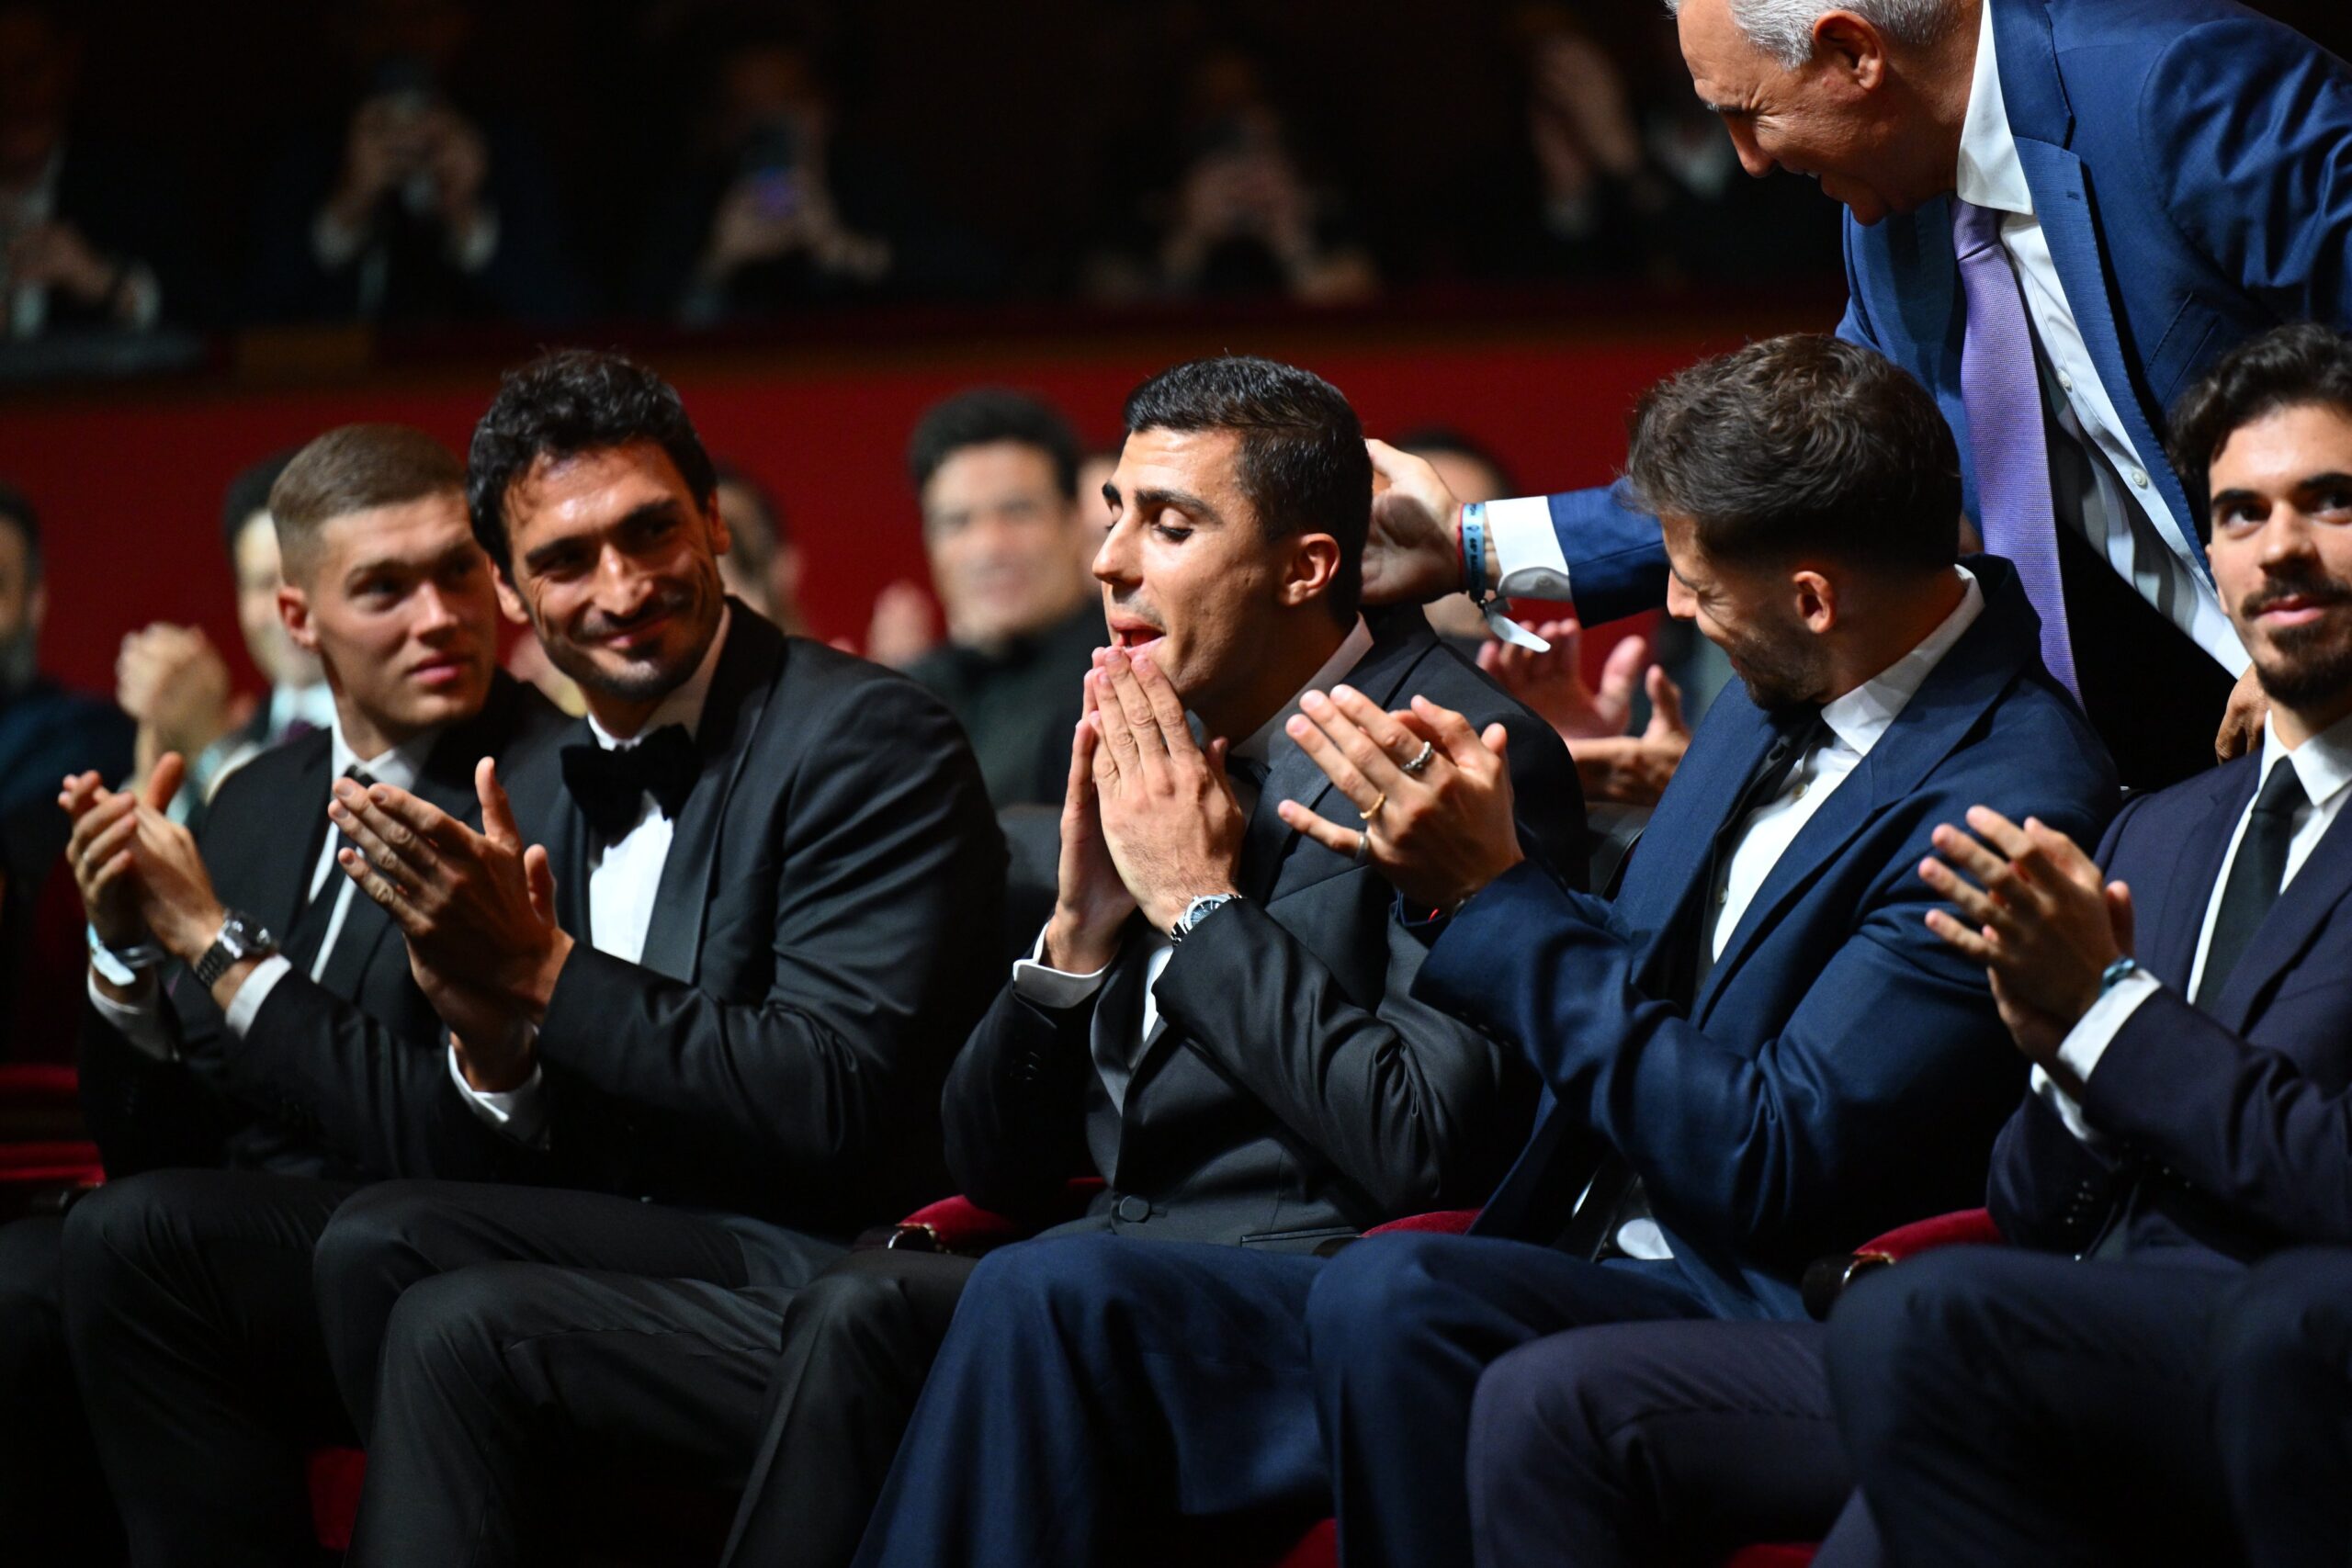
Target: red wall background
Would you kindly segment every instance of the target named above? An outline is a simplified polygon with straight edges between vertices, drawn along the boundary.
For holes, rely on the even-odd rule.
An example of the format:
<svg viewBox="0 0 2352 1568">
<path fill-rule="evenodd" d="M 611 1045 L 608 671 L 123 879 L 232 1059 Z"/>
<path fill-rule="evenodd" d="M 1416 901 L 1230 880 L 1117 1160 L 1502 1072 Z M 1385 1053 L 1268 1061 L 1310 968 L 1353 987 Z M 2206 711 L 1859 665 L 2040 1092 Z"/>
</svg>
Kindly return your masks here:
<svg viewBox="0 0 2352 1568">
<path fill-rule="evenodd" d="M 1624 413 L 1651 379 L 1743 335 L 1704 321 L 1611 330 L 1479 326 L 1374 335 L 1292 325 L 1200 334 L 888 344 L 872 349 L 649 355 L 675 382 L 713 455 L 737 461 L 775 489 L 808 561 L 804 602 L 820 636 L 861 637 L 874 592 L 895 577 L 923 578 L 912 497 L 901 466 L 905 434 L 926 404 L 962 387 L 990 380 L 1035 389 L 1063 406 L 1091 443 L 1111 442 L 1124 393 L 1146 374 L 1191 353 L 1261 351 L 1316 368 L 1348 393 L 1375 435 L 1436 421 L 1459 427 L 1497 450 L 1532 491 L 1604 481 L 1623 456 Z M 158 618 L 202 623 L 250 681 L 235 628 L 217 519 L 223 488 L 245 463 L 338 423 L 362 419 L 414 423 L 460 450 L 495 381 L 496 365 L 475 362 L 323 384 L 257 386 L 229 381 L 138 392 L 111 389 L 20 397 L 0 406 L 0 475 L 21 486 L 42 512 L 51 587 L 43 662 L 69 682 L 110 691 L 115 648 L 123 632 Z"/>
</svg>

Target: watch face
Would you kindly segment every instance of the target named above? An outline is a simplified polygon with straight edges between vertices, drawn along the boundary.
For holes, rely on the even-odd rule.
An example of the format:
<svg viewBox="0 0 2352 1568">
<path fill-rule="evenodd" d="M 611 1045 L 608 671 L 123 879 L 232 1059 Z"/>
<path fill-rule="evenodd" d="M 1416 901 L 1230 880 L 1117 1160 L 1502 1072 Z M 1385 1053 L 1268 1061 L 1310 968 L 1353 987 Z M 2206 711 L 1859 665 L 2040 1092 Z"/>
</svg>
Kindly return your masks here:
<svg viewBox="0 0 2352 1568">
<path fill-rule="evenodd" d="M 220 944 L 235 957 L 240 959 L 273 947 L 275 942 L 265 927 L 257 920 L 239 911 L 232 911 L 227 918 L 220 939 Z"/>
</svg>

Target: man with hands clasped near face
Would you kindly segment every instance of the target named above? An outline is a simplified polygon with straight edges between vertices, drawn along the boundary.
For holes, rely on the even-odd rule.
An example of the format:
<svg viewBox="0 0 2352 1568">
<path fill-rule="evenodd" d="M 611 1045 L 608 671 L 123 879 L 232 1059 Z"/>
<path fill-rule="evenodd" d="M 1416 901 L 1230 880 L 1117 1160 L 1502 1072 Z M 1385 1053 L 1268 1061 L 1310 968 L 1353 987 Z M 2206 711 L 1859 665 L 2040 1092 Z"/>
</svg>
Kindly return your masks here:
<svg viewBox="0 0 2352 1568">
<path fill-rule="evenodd" d="M 2340 818 L 2352 792 L 2352 341 L 2322 325 L 2273 331 L 2235 349 L 2182 404 L 2172 434 L 2177 458 L 2209 498 L 2213 572 L 2270 703 L 2263 740 L 2251 756 L 2125 807 L 2093 858 L 2055 829 L 1982 808 L 1940 829 L 1923 875 L 1959 909 L 1935 918 L 1938 934 L 1986 970 L 2017 1046 L 2033 1064 L 2033 1091 L 2004 1131 L 1995 1156 L 1989 1206 L 2012 1247 L 1952 1249 L 1912 1260 L 1852 1292 L 1832 1320 L 1826 1361 L 1846 1447 L 1891 1560 L 1905 1563 L 2244 1560 L 2267 1565 L 2338 1562 L 2352 1534 L 2346 1305 L 2352 1297 L 2346 1112 L 2352 1073 L 2352 836 Z"/>
<path fill-rule="evenodd" d="M 560 716 L 494 668 L 496 614 L 489 568 L 467 525 L 461 466 L 431 436 L 401 426 L 358 424 L 320 435 L 288 464 L 268 501 L 286 569 L 277 602 L 293 643 L 319 658 L 335 699 L 333 726 L 261 755 L 221 787 L 199 839 L 161 812 L 180 783 L 181 759 L 166 752 L 139 796 L 107 791 L 94 774 L 67 780 L 62 802 L 76 819 L 69 851 L 91 915 L 91 996 L 78 1052 L 83 1102 L 111 1180 L 75 1205 L 61 1227 L 65 1330 L 93 1432 L 139 1563 L 290 1558 L 310 1548 L 302 1450 L 346 1434 L 327 1376 L 310 1292 L 311 1247 L 338 1204 L 367 1182 L 401 1175 L 501 1179 L 526 1173 L 520 1152 L 473 1111 L 448 1071 L 433 1015 L 390 921 L 334 871 L 327 812 L 331 782 L 352 773 L 401 784 L 455 814 L 470 810 L 475 761 L 514 753 L 554 729 Z M 28 1413 L 10 1430 L 43 1431 Z"/>
</svg>

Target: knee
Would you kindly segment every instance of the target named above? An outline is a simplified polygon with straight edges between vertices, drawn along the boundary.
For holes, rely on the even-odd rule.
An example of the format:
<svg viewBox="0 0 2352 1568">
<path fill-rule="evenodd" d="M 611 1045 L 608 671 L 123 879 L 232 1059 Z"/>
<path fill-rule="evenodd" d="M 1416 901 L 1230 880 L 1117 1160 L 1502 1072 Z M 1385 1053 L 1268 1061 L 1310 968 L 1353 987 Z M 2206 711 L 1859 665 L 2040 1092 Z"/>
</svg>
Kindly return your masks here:
<svg viewBox="0 0 2352 1568">
<path fill-rule="evenodd" d="M 150 1172 L 107 1182 L 80 1199 L 67 1213 L 62 1234 L 61 1265 L 63 1295 L 71 1301 L 95 1301 L 130 1281 L 153 1277 L 176 1254 L 184 1250 L 185 1227 L 178 1222 L 173 1172 Z"/>
<path fill-rule="evenodd" d="M 1469 1471 L 1475 1488 L 1480 1478 L 1496 1479 L 1524 1465 L 1531 1456 L 1568 1449 L 1582 1452 L 1595 1450 L 1603 1440 L 1603 1424 L 1594 1416 L 1591 1393 L 1611 1370 L 1610 1358 L 1587 1346 L 1598 1346 L 1598 1337 L 1573 1333 L 1523 1346 L 1498 1358 L 1480 1376 L 1472 1404 L 1469 1441 Z"/>
<path fill-rule="evenodd" d="M 511 1308 L 527 1297 L 531 1264 L 476 1264 L 422 1280 L 401 1293 L 390 1313 L 380 1352 L 379 1379 L 441 1381 L 450 1371 L 478 1382 L 498 1363 L 501 1346 L 512 1337 Z"/>
<path fill-rule="evenodd" d="M 1422 1337 L 1442 1303 L 1456 1292 L 1445 1283 L 1440 1256 L 1456 1238 L 1411 1232 L 1363 1239 L 1345 1248 L 1317 1276 L 1307 1298 L 1308 1341 L 1319 1363 L 1335 1352 L 1348 1364 L 1375 1367 L 1388 1355 Z"/>
<path fill-rule="evenodd" d="M 339 1205 L 320 1236 L 313 1252 L 313 1281 L 322 1308 L 333 1318 L 337 1303 L 353 1300 L 353 1292 L 377 1293 L 388 1279 L 398 1280 L 388 1288 L 395 1294 L 426 1274 L 437 1271 L 427 1262 L 433 1210 L 430 1183 L 393 1180 L 365 1186 Z"/>
<path fill-rule="evenodd" d="M 2322 1379 L 2331 1377 L 2341 1382 L 2352 1370 L 2352 1322 L 2342 1304 L 2352 1298 L 2352 1264 L 2320 1255 L 2284 1253 L 2256 1267 L 2232 1294 L 2214 1323 L 2209 1365 L 2219 1398 L 2262 1409 L 2280 1399 L 2307 1399 Z"/>
<path fill-rule="evenodd" d="M 1894 1419 L 1905 1409 L 1923 1409 L 1921 1391 L 1939 1386 L 1953 1376 L 1990 1376 L 2007 1358 L 1974 1354 L 2008 1292 L 1989 1264 L 1991 1248 L 1962 1247 L 1928 1254 L 1863 1277 L 1843 1295 L 1831 1316 L 1825 1357 L 1831 1390 L 1842 1421 L 1868 1428 Z"/>
</svg>

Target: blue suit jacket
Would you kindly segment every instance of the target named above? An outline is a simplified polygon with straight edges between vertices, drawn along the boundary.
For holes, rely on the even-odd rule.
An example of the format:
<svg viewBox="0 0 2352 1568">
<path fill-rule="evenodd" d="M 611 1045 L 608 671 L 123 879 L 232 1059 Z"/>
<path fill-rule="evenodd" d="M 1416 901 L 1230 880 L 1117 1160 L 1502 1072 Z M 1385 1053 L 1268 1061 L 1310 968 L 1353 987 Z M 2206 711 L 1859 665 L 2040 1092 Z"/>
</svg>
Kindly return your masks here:
<svg viewBox="0 0 2352 1568">
<path fill-rule="evenodd" d="M 2158 438 L 2172 403 L 2227 349 L 2275 324 L 2311 318 L 2352 330 L 2352 67 L 2291 30 L 2224 0 L 1991 0 L 2005 107 L 2053 261 L 2108 394 L 2183 531 L 2175 547 L 2206 570 L 2187 497 Z M 1970 515 L 1979 515 L 1960 379 L 1965 314 L 1946 197 L 1869 228 L 1846 220 L 1849 304 L 1838 334 L 1885 354 L 1931 389 L 1958 436 Z M 1578 613 L 1590 625 L 1662 604 L 1665 565 L 1656 526 L 1613 486 L 1550 497 Z"/>
<path fill-rule="evenodd" d="M 2004 1129 L 1996 1155 L 1989 1201 L 2006 1235 L 2019 1244 L 2079 1253 L 2119 1228 L 2124 1254 L 2136 1259 L 2223 1267 L 2292 1243 L 2352 1242 L 2352 817 L 2339 817 L 2265 919 L 2209 1013 L 2184 999 L 2207 908 L 2236 822 L 2257 787 L 2257 761 L 2245 759 L 2133 803 L 2119 817 L 2100 852 L 2103 864 L 2133 890 L 2140 962 L 2167 987 L 2136 1009 L 2091 1074 L 2082 1102 L 2090 1123 L 2113 1140 L 2103 1153 L 2079 1143 L 2042 1102 L 2030 1098 Z"/>
<path fill-rule="evenodd" d="M 1574 893 L 1533 864 L 1518 867 L 1471 901 L 1436 942 L 1416 992 L 1521 1045 L 1547 1085 L 1534 1135 L 1480 1219 L 1480 1232 L 1548 1244 L 1564 1226 L 1596 1134 L 1640 1173 L 1681 1272 L 1715 1313 L 1729 1317 L 1802 1316 L 1797 1283 L 1807 1262 L 1905 1221 L 1976 1201 L 1993 1135 L 2015 1100 L 2025 1069 L 1997 1017 L 1982 973 L 1929 932 L 1922 917 L 1937 901 L 1916 874 L 1934 828 L 1984 802 L 2018 819 L 2031 813 L 2077 836 L 2097 833 L 2114 808 L 2116 784 L 2103 749 L 2039 662 L 2038 621 L 2006 562 L 1976 559 L 1988 604 L 1870 753 L 1804 826 L 1754 897 L 1688 1011 L 1657 998 L 1674 994 L 1668 966 L 1690 950 L 1713 840 L 1773 735 L 1765 715 L 1735 684 L 1713 704 L 1638 847 L 1614 902 Z"/>
</svg>

